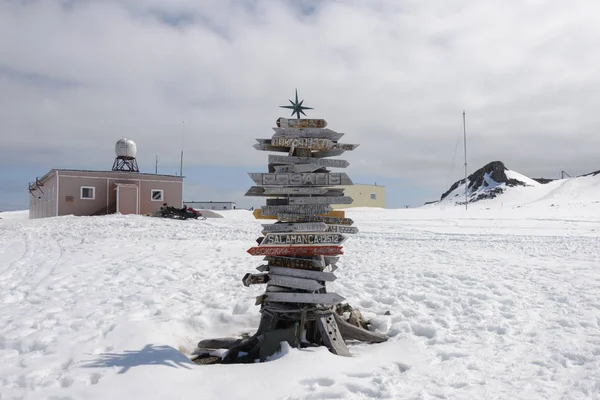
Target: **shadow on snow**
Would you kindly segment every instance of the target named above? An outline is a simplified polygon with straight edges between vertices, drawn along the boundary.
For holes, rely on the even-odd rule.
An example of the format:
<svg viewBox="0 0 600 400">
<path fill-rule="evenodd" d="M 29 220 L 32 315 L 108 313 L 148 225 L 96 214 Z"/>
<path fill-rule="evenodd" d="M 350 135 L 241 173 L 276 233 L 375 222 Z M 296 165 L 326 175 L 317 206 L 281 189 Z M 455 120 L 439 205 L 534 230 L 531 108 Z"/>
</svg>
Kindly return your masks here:
<svg viewBox="0 0 600 400">
<path fill-rule="evenodd" d="M 100 358 L 82 366 L 88 368 L 115 367 L 121 367 L 118 373 L 121 374 L 125 373 L 132 367 L 147 365 L 162 365 L 174 368 L 181 368 L 190 369 L 190 365 L 195 365 L 190 359 L 171 346 L 161 345 L 159 346 L 148 344 L 140 350 L 127 350 L 121 353 L 100 353 Z"/>
</svg>

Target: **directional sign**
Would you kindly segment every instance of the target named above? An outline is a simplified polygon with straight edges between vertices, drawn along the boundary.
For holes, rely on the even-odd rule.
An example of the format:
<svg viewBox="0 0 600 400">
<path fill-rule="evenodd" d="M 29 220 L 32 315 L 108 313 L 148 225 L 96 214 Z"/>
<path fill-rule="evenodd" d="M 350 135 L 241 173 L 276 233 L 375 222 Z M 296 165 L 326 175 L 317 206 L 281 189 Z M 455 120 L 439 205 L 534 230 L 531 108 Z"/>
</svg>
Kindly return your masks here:
<svg viewBox="0 0 600 400">
<path fill-rule="evenodd" d="M 329 245 L 333 245 L 338 246 L 344 243 L 347 239 L 347 237 L 340 233 L 329 233 L 317 232 L 313 233 L 300 232 L 296 233 L 268 233 L 265 238 L 261 241 L 260 246 L 299 246 L 316 245 L 320 246 Z"/>
<path fill-rule="evenodd" d="M 346 168 L 349 164 L 349 162 L 345 160 L 335 159 L 327 159 L 307 157 L 290 156 L 274 155 L 268 155 L 268 163 L 295 164 L 313 164 L 325 167 Z"/>
<path fill-rule="evenodd" d="M 330 140 L 326 139 L 314 138 L 296 138 L 278 137 L 274 137 L 271 141 L 271 146 L 284 147 L 306 148 L 313 150 L 326 150 L 334 148 L 334 143 Z"/>
<path fill-rule="evenodd" d="M 327 225 L 327 232 L 336 232 L 348 234 L 355 234 L 359 232 L 358 228 L 357 227 L 341 225 Z"/>
<path fill-rule="evenodd" d="M 265 224 L 262 225 L 263 229 L 263 232 L 315 232 L 324 231 L 327 229 L 327 225 L 322 222 L 315 222 L 313 223 L 287 223 Z"/>
<path fill-rule="evenodd" d="M 312 204 L 306 205 L 283 205 L 263 206 L 261 207 L 262 215 L 277 215 L 280 213 L 291 213 L 305 215 L 312 215 L 323 214 L 332 211 L 332 207 L 326 204 Z"/>
<path fill-rule="evenodd" d="M 277 127 L 286 128 L 324 128 L 327 126 L 327 122 L 323 119 L 296 119 L 278 118 L 276 122 Z"/>
<path fill-rule="evenodd" d="M 260 271 L 268 271 L 270 266 L 278 266 L 292 268 L 323 269 L 326 265 L 326 258 L 324 261 L 316 258 L 309 259 L 294 257 L 276 257 L 268 256 L 264 258 L 264 261 L 268 261 L 269 266 L 263 265 L 256 268 Z M 336 259 L 339 257 L 326 257 L 329 258 Z"/>
<path fill-rule="evenodd" d="M 324 255 L 324 260 L 326 265 L 331 265 L 336 263 L 339 261 L 339 257 L 325 256 Z"/>
<path fill-rule="evenodd" d="M 253 145 L 254 149 L 265 151 L 274 151 L 285 152 L 289 152 L 289 148 L 287 147 L 279 147 L 264 143 L 257 143 Z M 333 150 L 331 151 L 335 151 L 337 150 Z"/>
<path fill-rule="evenodd" d="M 280 165 L 274 166 L 275 173 L 307 173 L 316 171 L 325 167 L 313 164 L 294 164 L 290 165 Z"/>
<path fill-rule="evenodd" d="M 289 199 L 288 201 L 290 205 L 299 204 L 350 204 L 354 201 L 352 197 L 344 196 L 325 196 L 327 197 L 319 196 L 312 196 L 310 197 L 294 197 Z"/>
<path fill-rule="evenodd" d="M 336 277 L 333 273 L 329 272 L 315 271 L 296 269 L 287 268 L 283 267 L 272 266 L 268 266 L 268 270 L 271 277 L 275 275 L 281 275 L 290 276 L 321 281 L 325 281 L 330 282 L 334 281 Z"/>
<path fill-rule="evenodd" d="M 266 297 L 266 301 L 271 302 L 294 303 L 324 304 L 329 305 L 333 305 L 342 302 L 345 298 L 335 293 L 269 293 Z"/>
<path fill-rule="evenodd" d="M 254 182 L 259 186 L 326 186 L 349 185 L 354 185 L 346 173 L 279 173 L 249 173 L 249 175 Z"/>
<path fill-rule="evenodd" d="M 333 157 L 338 156 L 344 153 L 346 151 L 343 149 L 334 149 L 330 150 L 316 151 L 311 154 L 311 157 L 319 158 L 328 157 Z"/>
<path fill-rule="evenodd" d="M 273 256 L 289 256 L 293 255 L 302 256 L 327 255 L 339 255 L 343 254 L 341 246 L 259 246 L 257 247 L 253 247 L 247 250 L 248 253 L 252 255 Z"/>
<path fill-rule="evenodd" d="M 246 192 L 245 196 L 273 196 L 294 194 L 309 195 L 322 194 L 326 194 L 330 193 L 333 189 L 326 188 L 322 187 L 269 187 L 253 186 Z"/>
<path fill-rule="evenodd" d="M 306 138 L 304 137 L 313 138 L 322 138 L 331 140 L 336 141 L 340 139 L 345 133 L 339 133 L 329 129 L 325 128 L 274 128 L 275 133 L 272 137 Z"/>
<path fill-rule="evenodd" d="M 291 288 L 304 290 L 311 291 L 315 291 L 324 288 L 324 285 L 320 284 L 316 280 L 280 275 L 269 275 L 269 283 L 273 285 Z"/>
<path fill-rule="evenodd" d="M 255 274 L 247 273 L 242 279 L 243 284 L 248 287 L 249 286 L 253 284 L 263 284 L 269 281 L 269 275 L 267 274 Z"/>
<path fill-rule="evenodd" d="M 302 215 L 286 213 L 280 213 L 282 214 L 277 214 L 277 218 L 281 221 L 292 222 L 324 222 L 327 224 L 347 225 L 351 225 L 354 223 L 353 219 L 340 217 L 318 216 L 314 216 Z"/>
<path fill-rule="evenodd" d="M 304 220 L 299 217 L 307 217 L 307 216 L 295 214 L 283 213 L 276 216 L 271 216 L 263 215 L 261 209 L 255 209 L 253 212 L 254 217 L 257 219 L 276 219 L 280 216 L 283 216 L 285 218 L 278 218 L 282 221 L 293 222 L 322 222 L 334 224 L 340 224 L 343 222 L 336 222 L 339 220 L 348 220 L 344 218 L 346 212 L 339 210 L 335 210 L 330 212 L 326 214 L 321 214 L 322 216 L 327 217 L 334 218 L 332 219 Z M 353 223 L 347 223 L 347 225 L 351 225 Z"/>
</svg>

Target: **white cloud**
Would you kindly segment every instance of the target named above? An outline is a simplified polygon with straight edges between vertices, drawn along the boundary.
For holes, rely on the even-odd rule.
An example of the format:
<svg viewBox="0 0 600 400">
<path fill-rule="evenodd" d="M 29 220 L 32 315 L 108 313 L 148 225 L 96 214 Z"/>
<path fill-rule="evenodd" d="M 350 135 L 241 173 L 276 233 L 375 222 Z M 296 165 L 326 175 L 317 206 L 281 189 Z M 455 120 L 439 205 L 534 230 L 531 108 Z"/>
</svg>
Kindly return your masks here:
<svg viewBox="0 0 600 400">
<path fill-rule="evenodd" d="M 264 165 L 267 155 L 251 148 L 255 138 L 268 136 L 277 117 L 288 115 L 276 106 L 285 104 L 296 86 L 306 105 L 316 108 L 309 116 L 327 118 L 331 129 L 346 132 L 345 141 L 362 145 L 346 158 L 353 162 L 348 172 L 416 179 L 445 189 L 457 139 L 462 135 L 462 109 L 467 110 L 470 164 L 474 168 L 499 158 L 511 168 L 532 176 L 556 176 L 562 168 L 579 174 L 600 168 L 597 160 L 600 95 L 600 54 L 596 51 L 600 28 L 594 18 L 600 11 L 600 3 L 593 1 L 437 1 L 249 1 L 139 0 L 100 2 L 11 1 L 0 2 L 0 151 L 4 162 L 31 157 L 50 166 L 69 167 L 65 159 L 111 164 L 113 142 L 122 135 L 135 139 L 141 156 L 153 159 L 156 152 L 177 164 L 183 119 L 185 123 L 186 165 Z"/>
</svg>

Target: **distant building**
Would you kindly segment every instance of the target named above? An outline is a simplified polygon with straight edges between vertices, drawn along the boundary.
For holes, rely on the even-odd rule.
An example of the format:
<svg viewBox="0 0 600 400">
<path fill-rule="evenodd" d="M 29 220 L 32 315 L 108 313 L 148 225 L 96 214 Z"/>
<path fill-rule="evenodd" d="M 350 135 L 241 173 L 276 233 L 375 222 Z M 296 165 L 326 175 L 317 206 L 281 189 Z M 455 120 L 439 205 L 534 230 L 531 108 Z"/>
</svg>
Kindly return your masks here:
<svg viewBox="0 0 600 400">
<path fill-rule="evenodd" d="M 131 140 L 122 137 L 115 145 L 116 157 L 111 171 L 100 171 L 61 169 L 53 169 L 42 177 L 29 184 L 30 201 L 29 219 L 68 215 L 85 216 L 111 214 L 117 212 L 123 214 L 142 214 L 153 213 L 159 210 L 163 203 L 177 207 L 182 207 L 183 187 L 183 176 L 140 173 L 136 161 L 136 144 Z"/>
<path fill-rule="evenodd" d="M 195 209 L 214 210 L 232 210 L 236 209 L 236 202 L 225 202 L 203 201 L 190 201 L 188 202 L 184 202 L 185 206 L 191 207 Z"/>
<path fill-rule="evenodd" d="M 156 212 L 165 202 L 172 206 L 182 207 L 183 187 L 183 177 L 178 176 L 119 171 L 93 171 L 81 170 L 53 169 L 41 178 L 29 185 L 30 196 L 29 219 L 69 215 L 79 216 L 111 214 L 117 212 L 124 214 L 144 214 Z"/>
<path fill-rule="evenodd" d="M 335 204 L 331 206 L 335 209 L 341 209 L 355 207 L 376 207 L 385 208 L 385 186 L 377 185 L 353 184 L 355 185 L 343 186 L 341 187 L 345 189 L 343 194 L 350 197 L 354 200 L 352 204 Z"/>
</svg>

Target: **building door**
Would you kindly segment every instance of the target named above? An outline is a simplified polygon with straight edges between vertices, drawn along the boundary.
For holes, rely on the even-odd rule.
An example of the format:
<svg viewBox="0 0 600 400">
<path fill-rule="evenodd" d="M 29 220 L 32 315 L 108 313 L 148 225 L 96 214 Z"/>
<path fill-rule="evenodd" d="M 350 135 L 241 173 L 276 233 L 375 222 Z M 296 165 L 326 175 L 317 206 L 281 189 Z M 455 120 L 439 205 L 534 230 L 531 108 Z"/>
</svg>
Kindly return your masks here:
<svg viewBox="0 0 600 400">
<path fill-rule="evenodd" d="M 117 184 L 116 187 L 116 211 L 121 214 L 138 214 L 138 199 L 139 191 L 137 186 L 132 184 Z"/>
</svg>

